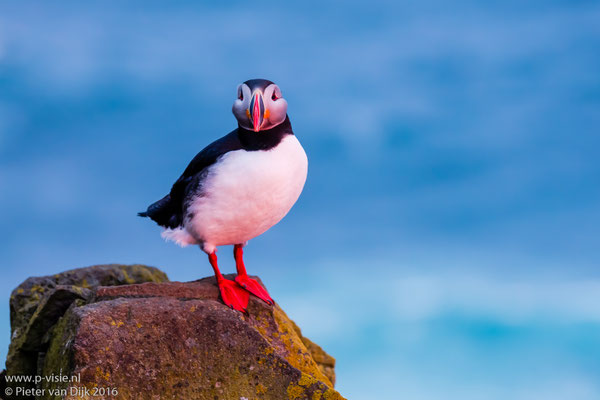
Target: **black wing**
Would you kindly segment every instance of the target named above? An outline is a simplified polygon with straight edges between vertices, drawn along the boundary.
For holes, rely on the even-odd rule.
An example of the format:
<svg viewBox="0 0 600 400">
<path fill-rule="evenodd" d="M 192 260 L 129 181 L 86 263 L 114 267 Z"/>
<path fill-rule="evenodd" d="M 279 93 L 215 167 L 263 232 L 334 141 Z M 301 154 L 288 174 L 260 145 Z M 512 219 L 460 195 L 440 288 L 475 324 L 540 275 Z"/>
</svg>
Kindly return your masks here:
<svg viewBox="0 0 600 400">
<path fill-rule="evenodd" d="M 213 142 L 195 156 L 179 178 L 173 185 L 169 194 L 149 206 L 145 212 L 137 213 L 142 217 L 149 217 L 159 225 L 168 228 L 175 228 L 181 225 L 183 221 L 184 201 L 189 186 L 197 175 L 201 173 L 208 167 L 212 165 L 223 155 L 228 152 L 238 150 L 243 148 L 238 136 L 236 129 L 225 136 Z"/>
</svg>

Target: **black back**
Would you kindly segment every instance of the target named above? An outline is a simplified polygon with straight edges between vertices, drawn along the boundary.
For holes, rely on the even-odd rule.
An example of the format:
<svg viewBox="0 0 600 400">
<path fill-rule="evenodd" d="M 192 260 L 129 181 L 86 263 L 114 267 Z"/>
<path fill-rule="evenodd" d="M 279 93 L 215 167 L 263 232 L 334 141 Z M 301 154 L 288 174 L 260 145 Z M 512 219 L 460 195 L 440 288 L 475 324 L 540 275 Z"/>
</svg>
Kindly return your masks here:
<svg viewBox="0 0 600 400">
<path fill-rule="evenodd" d="M 182 174 L 173 185 L 169 194 L 149 206 L 145 212 L 137 213 L 143 217 L 149 217 L 158 224 L 166 228 L 175 228 L 182 225 L 186 206 L 185 201 L 189 194 L 195 194 L 200 188 L 203 180 L 206 176 L 209 168 L 215 164 L 226 153 L 237 150 L 256 151 L 263 151 L 271 149 L 278 145 L 285 136 L 293 134 L 289 117 L 286 116 L 285 121 L 272 129 L 256 132 L 239 127 L 228 134 L 207 146 L 194 157 Z M 253 80 L 246 82 L 261 81 L 265 80 Z"/>
</svg>

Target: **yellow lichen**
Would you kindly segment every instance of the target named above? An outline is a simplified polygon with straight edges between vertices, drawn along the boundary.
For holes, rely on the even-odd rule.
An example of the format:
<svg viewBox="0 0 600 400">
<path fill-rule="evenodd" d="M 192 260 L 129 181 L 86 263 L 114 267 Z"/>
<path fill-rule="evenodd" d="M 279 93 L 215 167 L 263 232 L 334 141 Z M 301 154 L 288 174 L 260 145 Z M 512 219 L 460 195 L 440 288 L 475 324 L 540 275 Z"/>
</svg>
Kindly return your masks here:
<svg viewBox="0 0 600 400">
<path fill-rule="evenodd" d="M 312 396 L 312 400 L 320 400 L 322 396 L 322 392 L 320 390 L 316 390 L 313 394 Z"/>
<path fill-rule="evenodd" d="M 110 372 L 107 371 L 105 374 L 102 369 L 98 366 L 97 368 L 96 366 L 96 376 L 103 379 L 107 381 L 110 379 Z"/>
<path fill-rule="evenodd" d="M 292 383 L 288 386 L 287 391 L 288 399 L 292 400 L 297 399 L 303 397 L 304 393 L 305 393 L 305 389 L 300 386 L 293 383 Z"/>
<path fill-rule="evenodd" d="M 258 395 L 263 394 L 265 394 L 267 390 L 267 388 L 263 385 L 259 383 L 258 383 L 256 387 L 256 392 Z"/>
<path fill-rule="evenodd" d="M 329 379 L 323 374 L 298 335 L 293 322 L 287 316 L 280 307 L 276 306 L 273 310 L 273 314 L 279 335 L 279 339 L 283 344 L 288 354 L 284 356 L 288 362 L 294 367 L 310 375 L 326 384 L 327 386 L 332 387 L 333 385 Z"/>
<path fill-rule="evenodd" d="M 72 286 L 71 289 L 72 290 L 78 294 L 81 295 L 83 295 L 83 288 L 78 286 Z"/>
<path fill-rule="evenodd" d="M 330 388 L 324 393 L 323 398 L 323 400 L 342 400 L 344 399 L 339 393 L 334 390 Z"/>
<path fill-rule="evenodd" d="M 121 271 L 122 271 L 124 277 L 124 281 L 129 284 L 134 284 L 136 283 L 135 279 L 132 279 L 128 274 L 126 270 L 126 269 L 123 268 Z"/>
<path fill-rule="evenodd" d="M 37 292 L 42 293 L 45 291 L 45 288 L 39 285 L 33 285 L 30 290 L 33 293 Z"/>
<path fill-rule="evenodd" d="M 298 383 L 300 386 L 307 387 L 311 386 L 313 384 L 318 382 L 316 379 L 311 376 L 307 374 L 303 374 L 298 382 Z"/>
<path fill-rule="evenodd" d="M 265 328 L 261 326 L 260 326 L 257 328 L 259 332 L 262 336 L 267 336 L 267 332 Z"/>
</svg>

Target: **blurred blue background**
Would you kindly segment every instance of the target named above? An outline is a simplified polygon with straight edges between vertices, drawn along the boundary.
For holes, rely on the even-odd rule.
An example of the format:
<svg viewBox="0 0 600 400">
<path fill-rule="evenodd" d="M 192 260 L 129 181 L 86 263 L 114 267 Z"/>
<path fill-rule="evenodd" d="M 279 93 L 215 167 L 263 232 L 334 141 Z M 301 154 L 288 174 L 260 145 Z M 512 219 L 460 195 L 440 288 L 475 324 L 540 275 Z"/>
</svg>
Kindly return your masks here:
<svg viewBox="0 0 600 400">
<path fill-rule="evenodd" d="M 145 263 L 163 268 L 173 280 L 192 280 L 212 273 L 205 255 L 196 248 L 181 249 L 160 239 L 160 228 L 134 214 L 164 195 L 197 151 L 236 126 L 230 110 L 239 82 L 260 76 L 278 82 L 288 102 L 292 124 L 309 157 L 309 177 L 302 197 L 283 222 L 249 244 L 246 250 L 248 270 L 263 277 L 271 293 L 308 336 L 337 358 L 338 390 L 349 399 L 600 399 L 600 134 L 600 4 L 596 1 L 426 1 L 412 2 L 229 2 L 225 5 L 207 5 L 196 2 L 3 2 L 0 6 L 0 184 L 1 258 L 0 359 L 5 359 L 9 341 L 8 293 L 26 278 L 99 263 Z M 234 270 L 229 247 L 219 252 L 224 271 Z"/>
</svg>

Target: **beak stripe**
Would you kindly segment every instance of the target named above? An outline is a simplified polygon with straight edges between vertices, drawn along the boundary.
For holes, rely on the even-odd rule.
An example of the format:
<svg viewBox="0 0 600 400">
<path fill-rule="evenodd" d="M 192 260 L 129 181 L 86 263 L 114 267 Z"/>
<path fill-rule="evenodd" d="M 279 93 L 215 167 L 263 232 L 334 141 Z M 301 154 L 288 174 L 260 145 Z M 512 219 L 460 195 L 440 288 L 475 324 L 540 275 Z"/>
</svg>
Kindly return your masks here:
<svg viewBox="0 0 600 400">
<path fill-rule="evenodd" d="M 256 132 L 259 132 L 265 118 L 265 107 L 262 95 L 260 92 L 255 92 L 251 99 L 247 113 L 248 117 L 251 121 L 253 130 Z"/>
<path fill-rule="evenodd" d="M 253 113 L 253 127 L 255 132 L 258 132 L 260 128 L 261 116 L 260 107 L 259 94 L 257 93 L 254 98 L 254 105 L 252 115 Z"/>
</svg>

